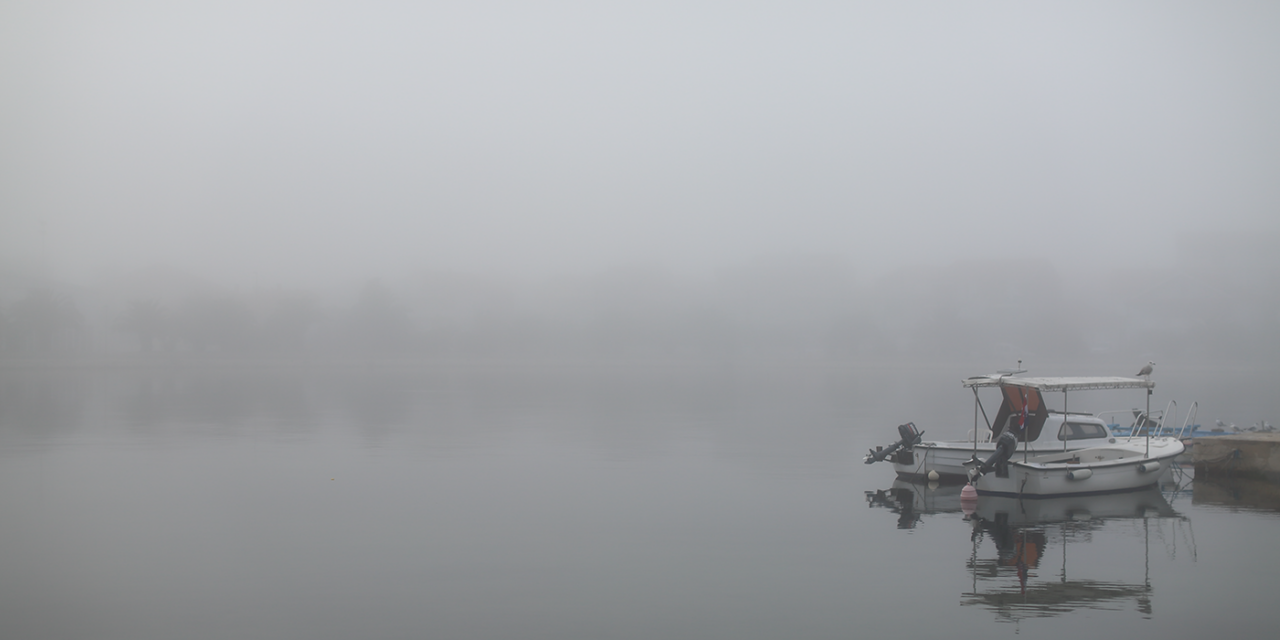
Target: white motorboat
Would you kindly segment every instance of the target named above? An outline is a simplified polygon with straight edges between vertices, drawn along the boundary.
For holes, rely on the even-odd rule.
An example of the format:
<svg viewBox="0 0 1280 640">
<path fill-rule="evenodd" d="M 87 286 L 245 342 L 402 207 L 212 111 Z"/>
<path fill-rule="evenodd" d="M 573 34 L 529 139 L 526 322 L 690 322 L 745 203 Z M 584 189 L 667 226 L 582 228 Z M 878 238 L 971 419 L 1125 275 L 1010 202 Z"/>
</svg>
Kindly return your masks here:
<svg viewBox="0 0 1280 640">
<path fill-rule="evenodd" d="M 963 386 L 972 390 L 975 398 L 975 423 L 968 437 L 962 440 L 925 440 L 912 422 L 899 426 L 899 440 L 892 445 L 871 451 L 864 461 L 869 464 L 883 460 L 890 461 L 898 477 L 909 480 L 960 483 L 969 480 L 967 463 L 975 458 L 986 459 L 995 454 L 1000 437 L 1009 433 L 1017 444 L 1019 459 L 1054 454 L 1111 446 L 1125 440 L 1114 435 L 1105 420 L 1093 414 L 1067 411 L 1069 391 L 1145 389 L 1148 401 L 1155 384 L 1148 379 L 1127 377 L 1018 377 L 1020 370 L 968 378 L 962 381 Z M 996 387 L 1001 393 L 1001 404 L 993 419 L 981 425 L 977 416 L 987 417 L 977 390 Z M 1063 392 L 1063 410 L 1050 410 L 1043 399 L 1046 392 Z M 1126 441 L 1137 443 L 1145 438 L 1131 437 Z"/>
</svg>

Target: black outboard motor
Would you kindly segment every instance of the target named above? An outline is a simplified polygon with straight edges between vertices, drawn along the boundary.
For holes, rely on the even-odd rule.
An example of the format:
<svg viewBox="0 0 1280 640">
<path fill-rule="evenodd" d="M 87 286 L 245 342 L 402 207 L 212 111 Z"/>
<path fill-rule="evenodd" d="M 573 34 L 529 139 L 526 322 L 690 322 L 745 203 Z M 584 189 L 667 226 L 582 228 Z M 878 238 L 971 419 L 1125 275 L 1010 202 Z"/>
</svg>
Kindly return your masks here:
<svg viewBox="0 0 1280 640">
<path fill-rule="evenodd" d="M 864 460 L 865 465 L 884 460 L 899 450 L 904 448 L 909 449 L 920 442 L 924 431 L 918 431 L 914 423 L 908 422 L 897 427 L 900 437 L 899 441 L 883 449 L 871 450 Z"/>
<path fill-rule="evenodd" d="M 997 477 L 1008 477 L 1008 462 L 1016 451 L 1018 442 L 1015 435 L 1006 430 L 997 439 L 995 452 L 984 462 L 980 462 L 970 475 L 975 478 L 995 470 Z M 975 455 L 974 461 L 978 460 Z"/>
</svg>

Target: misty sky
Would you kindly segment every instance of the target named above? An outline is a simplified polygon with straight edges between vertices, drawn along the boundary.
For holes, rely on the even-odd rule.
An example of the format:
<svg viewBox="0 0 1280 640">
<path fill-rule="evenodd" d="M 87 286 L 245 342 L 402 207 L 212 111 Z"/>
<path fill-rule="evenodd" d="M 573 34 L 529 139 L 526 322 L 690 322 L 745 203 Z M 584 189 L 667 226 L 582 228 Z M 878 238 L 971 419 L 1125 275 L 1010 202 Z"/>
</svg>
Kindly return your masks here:
<svg viewBox="0 0 1280 640">
<path fill-rule="evenodd" d="M 641 264 L 696 273 L 770 256 L 831 256 L 867 274 L 913 261 L 942 262 L 1051 254 L 1059 264 L 1129 266 L 1146 259 L 1167 263 L 1207 231 L 1280 237 L 1280 4 L 1269 2 L 480 2 L 84 2 L 0 1 L 0 261 L 50 266 L 61 278 L 86 278 L 99 269 L 167 264 L 232 280 L 297 282 L 438 268 L 516 273 L 551 273 Z"/>
</svg>

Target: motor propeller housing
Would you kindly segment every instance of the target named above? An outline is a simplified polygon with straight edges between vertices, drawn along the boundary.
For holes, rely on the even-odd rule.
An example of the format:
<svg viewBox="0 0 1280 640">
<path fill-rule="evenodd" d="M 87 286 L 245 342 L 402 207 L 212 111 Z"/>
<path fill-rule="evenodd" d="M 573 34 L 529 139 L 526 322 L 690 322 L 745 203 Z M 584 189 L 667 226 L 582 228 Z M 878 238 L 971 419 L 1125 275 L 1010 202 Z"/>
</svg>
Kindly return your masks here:
<svg viewBox="0 0 1280 640">
<path fill-rule="evenodd" d="M 900 436 L 900 440 L 886 447 L 871 450 L 864 460 L 865 465 L 884 460 L 893 455 L 901 449 L 909 450 L 915 445 L 920 443 L 924 432 L 918 430 L 912 421 L 897 427 Z"/>
<path fill-rule="evenodd" d="M 997 477 L 1008 477 L 1008 462 L 1016 451 L 1018 442 L 1016 436 L 1009 431 L 1005 431 L 997 438 L 996 449 L 985 461 L 979 461 L 975 455 L 968 464 L 972 465 L 969 473 L 971 480 L 995 470 Z"/>
</svg>

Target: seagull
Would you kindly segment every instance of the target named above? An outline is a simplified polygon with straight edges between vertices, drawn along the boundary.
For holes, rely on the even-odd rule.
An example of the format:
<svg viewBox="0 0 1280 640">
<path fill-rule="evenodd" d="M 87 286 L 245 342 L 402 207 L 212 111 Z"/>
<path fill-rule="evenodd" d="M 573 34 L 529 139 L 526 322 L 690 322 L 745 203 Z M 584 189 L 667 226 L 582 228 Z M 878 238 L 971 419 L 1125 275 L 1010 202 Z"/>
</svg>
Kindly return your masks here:
<svg viewBox="0 0 1280 640">
<path fill-rule="evenodd" d="M 1233 428 L 1234 424 L 1229 425 L 1225 423 L 1218 418 L 1215 422 L 1216 426 L 1210 431 L 1215 432 L 1225 432 L 1227 428 Z"/>
<path fill-rule="evenodd" d="M 1149 361 L 1148 364 L 1141 368 L 1141 370 L 1135 375 L 1145 377 L 1149 379 L 1149 376 L 1152 374 L 1155 363 L 1153 361 Z"/>
</svg>

